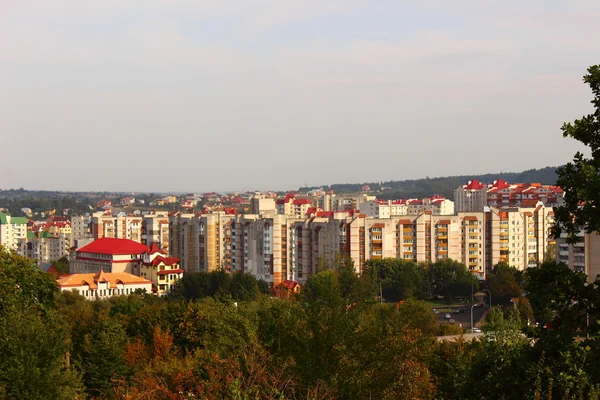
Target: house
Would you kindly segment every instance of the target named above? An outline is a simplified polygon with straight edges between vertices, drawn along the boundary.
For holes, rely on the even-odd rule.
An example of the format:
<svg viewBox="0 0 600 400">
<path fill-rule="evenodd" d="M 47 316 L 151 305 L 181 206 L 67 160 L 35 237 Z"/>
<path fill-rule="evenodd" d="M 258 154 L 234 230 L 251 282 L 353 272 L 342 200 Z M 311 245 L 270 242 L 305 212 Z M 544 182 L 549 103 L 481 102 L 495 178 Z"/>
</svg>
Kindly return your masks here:
<svg viewBox="0 0 600 400">
<path fill-rule="evenodd" d="M 274 297 L 282 299 L 292 299 L 296 297 L 300 293 L 302 289 L 302 285 L 295 281 L 285 280 L 274 287 L 271 292 Z"/>
<path fill-rule="evenodd" d="M 180 259 L 166 256 L 164 251 L 161 250 L 156 243 L 152 243 L 150 249 L 143 254 L 142 263 L 140 270 L 140 276 L 150 280 L 153 284 L 158 295 L 163 296 L 169 293 L 176 282 L 182 278 L 184 270 L 180 268 Z"/>
<path fill-rule="evenodd" d="M 56 281 L 61 291 L 76 291 L 84 297 L 89 300 L 106 298 L 116 296 L 133 294 L 137 289 L 151 293 L 152 291 L 152 282 L 144 278 L 123 272 L 117 273 L 106 273 L 102 270 L 97 273 L 73 274 L 60 278 Z"/>
</svg>

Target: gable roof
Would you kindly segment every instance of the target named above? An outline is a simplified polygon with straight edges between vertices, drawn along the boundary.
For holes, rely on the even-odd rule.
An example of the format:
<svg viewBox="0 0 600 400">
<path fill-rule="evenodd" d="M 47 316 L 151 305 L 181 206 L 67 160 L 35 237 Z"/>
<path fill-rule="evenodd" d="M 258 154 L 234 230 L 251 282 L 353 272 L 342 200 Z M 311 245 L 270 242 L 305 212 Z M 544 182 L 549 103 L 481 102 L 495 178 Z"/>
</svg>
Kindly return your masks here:
<svg viewBox="0 0 600 400">
<path fill-rule="evenodd" d="M 108 238 L 102 238 L 96 240 L 89 244 L 79 249 L 78 253 L 82 252 L 115 255 L 140 254 L 149 251 L 148 247 L 140 243 L 128 239 Z"/>
<path fill-rule="evenodd" d="M 110 288 L 116 288 L 118 283 L 121 283 L 125 285 L 138 284 L 151 284 L 152 282 L 144 278 L 124 272 L 118 273 L 105 273 L 102 271 L 98 273 L 76 274 L 68 275 L 60 278 L 56 281 L 60 287 L 79 287 L 87 284 L 90 289 L 97 289 L 97 282 L 108 282 Z"/>
</svg>

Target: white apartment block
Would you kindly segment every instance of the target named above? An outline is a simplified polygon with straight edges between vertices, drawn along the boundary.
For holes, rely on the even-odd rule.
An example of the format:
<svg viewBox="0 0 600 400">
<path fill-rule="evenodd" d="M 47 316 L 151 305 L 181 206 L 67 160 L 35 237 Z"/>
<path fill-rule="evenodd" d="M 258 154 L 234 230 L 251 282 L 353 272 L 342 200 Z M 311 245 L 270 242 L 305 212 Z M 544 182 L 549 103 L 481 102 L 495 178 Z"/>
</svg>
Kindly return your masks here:
<svg viewBox="0 0 600 400">
<path fill-rule="evenodd" d="M 528 183 L 510 184 L 502 180 L 496 181 L 488 185 L 482 183 L 476 180 L 472 180 L 465 184 L 454 190 L 454 200 L 456 212 L 461 212 L 482 211 L 484 206 L 496 207 L 500 208 L 505 207 L 531 207 L 541 201 L 547 207 L 561 206 L 564 203 L 563 190 L 556 186 L 547 186 L 536 183 Z"/>
<path fill-rule="evenodd" d="M 47 263 L 69 255 L 70 242 L 70 235 L 60 234 L 53 234 L 49 232 L 39 232 L 35 233 L 29 232 L 26 239 L 19 239 L 19 243 L 17 251 L 18 254 L 31 259 L 38 261 L 38 263 Z"/>
<path fill-rule="evenodd" d="M 4 213 L 0 213 L 0 244 L 9 250 L 17 250 L 19 246 L 19 241 L 27 238 L 27 227 L 28 219 L 23 217 L 13 217 L 9 214 Z"/>
<path fill-rule="evenodd" d="M 406 215 L 418 215 L 429 211 L 433 215 L 454 215 L 454 202 L 439 196 L 433 196 L 425 199 L 393 200 L 379 200 L 363 202 L 359 204 L 359 211 L 369 217 L 382 219 Z"/>
<path fill-rule="evenodd" d="M 73 215 L 70 217 L 70 221 L 72 233 L 72 241 L 74 242 L 78 240 L 87 239 L 92 239 L 92 235 L 91 228 L 92 217 L 88 214 L 84 215 Z"/>
</svg>

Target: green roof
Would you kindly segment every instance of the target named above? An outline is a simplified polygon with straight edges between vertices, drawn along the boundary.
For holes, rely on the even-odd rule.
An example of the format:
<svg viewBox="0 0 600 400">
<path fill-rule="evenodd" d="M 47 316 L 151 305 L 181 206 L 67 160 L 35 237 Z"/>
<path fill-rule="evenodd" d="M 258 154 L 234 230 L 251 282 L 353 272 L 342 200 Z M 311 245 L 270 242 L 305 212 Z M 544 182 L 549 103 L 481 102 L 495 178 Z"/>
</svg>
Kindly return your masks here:
<svg viewBox="0 0 600 400">
<path fill-rule="evenodd" d="M 32 239 L 36 237 L 35 233 L 30 231 L 28 231 L 27 234 L 27 239 Z"/>
<path fill-rule="evenodd" d="M 27 224 L 28 222 L 28 218 L 24 217 L 12 217 L 8 214 L 4 213 L 0 213 L 0 224 L 9 224 L 8 219 L 10 216 L 10 224 Z"/>
</svg>

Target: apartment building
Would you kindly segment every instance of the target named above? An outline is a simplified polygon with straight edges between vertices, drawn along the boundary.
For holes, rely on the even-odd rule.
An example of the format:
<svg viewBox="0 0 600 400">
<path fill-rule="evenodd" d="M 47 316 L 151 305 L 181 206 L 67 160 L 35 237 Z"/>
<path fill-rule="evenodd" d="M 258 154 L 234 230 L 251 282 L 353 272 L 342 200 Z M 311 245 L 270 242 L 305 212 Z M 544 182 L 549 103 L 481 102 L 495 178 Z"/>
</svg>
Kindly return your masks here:
<svg viewBox="0 0 600 400">
<path fill-rule="evenodd" d="M 400 258 L 417 262 L 433 262 L 444 259 L 452 259 L 465 264 L 469 270 L 479 278 L 484 280 L 486 272 L 499 262 L 505 262 L 519 269 L 524 269 L 543 261 L 544 253 L 552 242 L 548 235 L 553 221 L 552 210 L 539 202 L 535 208 L 487 208 L 479 212 L 460 213 L 456 215 L 435 215 L 430 211 L 418 214 L 383 218 L 373 218 L 357 211 L 315 211 L 302 218 L 282 214 L 244 215 L 208 214 L 204 215 L 179 214 L 170 218 L 171 249 L 177 249 L 176 257 L 181 258 L 181 266 L 186 271 L 208 271 L 218 268 L 251 273 L 275 286 L 286 279 L 305 283 L 307 278 L 321 269 L 333 265 L 339 255 L 351 256 L 357 273 L 361 272 L 366 261 L 384 258 Z"/>
<path fill-rule="evenodd" d="M 380 200 L 368 201 L 360 203 L 358 207 L 359 211 L 369 217 L 382 219 L 406 215 L 417 215 L 428 212 L 434 215 L 454 215 L 454 203 L 451 201 L 441 196 L 432 196 L 432 197 L 421 199 L 395 200 Z"/>
<path fill-rule="evenodd" d="M 141 243 L 150 246 L 152 243 L 156 243 L 166 254 L 169 254 L 169 217 L 167 211 L 151 211 L 142 217 Z"/>
<path fill-rule="evenodd" d="M 563 234 L 561 238 L 557 240 L 556 247 L 556 261 L 565 263 L 573 270 L 579 272 L 584 272 L 588 277 L 588 282 L 593 282 L 600 273 L 600 234 L 596 233 L 586 233 L 581 231 L 578 237 L 579 240 L 574 244 L 568 244 L 566 241 L 566 234 Z"/>
<path fill-rule="evenodd" d="M 276 203 L 274 198 L 266 196 L 262 194 L 257 194 L 252 197 L 251 204 L 251 213 L 259 215 L 267 213 L 276 213 L 277 211 Z"/>
<path fill-rule="evenodd" d="M 24 217 L 14 217 L 9 214 L 4 213 L 0 213 L 0 244 L 9 250 L 16 250 L 19 246 L 19 241 L 27 238 L 27 227 L 28 219 Z"/>
<path fill-rule="evenodd" d="M 489 185 L 473 180 L 454 190 L 454 200 L 456 212 L 463 212 L 482 211 L 484 206 L 497 207 L 515 207 L 532 206 L 541 201 L 547 207 L 553 207 L 562 205 L 564 203 L 563 190 L 556 186 L 552 186 L 542 185 L 538 183 L 526 183 L 510 184 L 502 180 L 496 181 Z"/>
<path fill-rule="evenodd" d="M 87 239 L 92 239 L 92 235 L 91 228 L 92 217 L 88 214 L 84 215 L 79 215 L 75 214 L 70 217 L 70 222 L 72 234 L 72 241 L 74 242 L 78 240 Z"/>
<path fill-rule="evenodd" d="M 306 214 L 308 210 L 312 205 L 312 201 L 307 198 L 296 198 L 293 193 L 289 193 L 282 199 L 278 199 L 276 202 L 277 210 L 278 214 L 281 214 L 298 218 L 303 218 Z"/>
<path fill-rule="evenodd" d="M 39 263 L 48 263 L 58 259 L 69 254 L 69 249 L 71 246 L 71 237 L 62 233 L 54 233 L 47 231 L 39 231 L 35 232 L 27 232 L 27 239 L 19 239 L 18 244 L 17 253 L 25 257 L 35 260 Z"/>
<path fill-rule="evenodd" d="M 555 241 L 551 238 L 550 231 L 554 221 L 554 214 L 552 208 L 545 207 L 542 202 L 538 202 L 535 208 L 514 207 L 510 208 L 496 208 L 492 207 L 486 208 L 486 230 L 487 234 L 486 247 L 486 265 L 490 268 L 494 265 L 502 262 L 522 270 L 529 267 L 535 266 L 542 262 L 549 246 L 554 245 Z"/>
<path fill-rule="evenodd" d="M 217 212 L 209 214 L 187 214 L 177 212 L 169 215 L 169 247 L 171 256 L 180 259 L 181 268 L 187 273 L 192 272 L 209 272 L 221 268 L 231 272 L 231 225 L 236 215 Z"/>
<path fill-rule="evenodd" d="M 110 238 L 127 239 L 142 243 L 142 218 L 139 216 L 132 216 L 124 213 L 120 213 L 115 216 L 101 212 L 97 212 L 92 214 L 91 230 L 93 239 Z"/>
<path fill-rule="evenodd" d="M 377 201 L 376 196 L 362 194 L 355 196 L 336 195 L 331 193 L 328 193 L 323 195 L 316 205 L 320 207 L 325 211 L 343 211 L 358 210 L 363 202 Z"/>
</svg>

